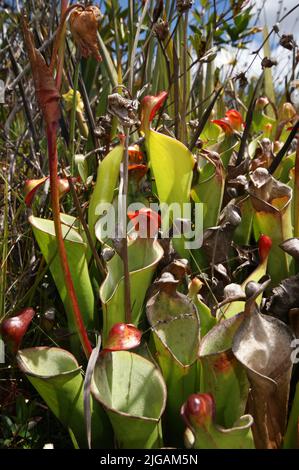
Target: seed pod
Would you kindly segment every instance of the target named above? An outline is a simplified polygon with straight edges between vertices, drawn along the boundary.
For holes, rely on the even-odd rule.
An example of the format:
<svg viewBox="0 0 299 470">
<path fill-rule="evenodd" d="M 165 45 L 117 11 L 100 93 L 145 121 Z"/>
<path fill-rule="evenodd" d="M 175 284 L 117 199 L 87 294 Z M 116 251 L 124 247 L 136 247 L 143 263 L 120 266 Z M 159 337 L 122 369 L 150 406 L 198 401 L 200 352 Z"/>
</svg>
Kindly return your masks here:
<svg viewBox="0 0 299 470">
<path fill-rule="evenodd" d="M 155 24 L 153 26 L 153 31 L 156 36 L 162 41 L 165 41 L 167 38 L 169 34 L 169 24 L 167 21 L 160 18 L 159 18 Z"/>
<path fill-rule="evenodd" d="M 102 60 L 99 50 L 97 35 L 97 31 L 100 20 L 102 16 L 98 7 L 94 6 L 89 6 L 85 8 L 78 6 L 72 13 L 70 16 L 70 28 L 75 42 L 84 58 L 87 58 L 92 55 L 98 62 Z"/>
<path fill-rule="evenodd" d="M 261 65 L 263 69 L 266 68 L 270 68 L 274 66 L 275 65 L 277 65 L 277 61 L 268 57 L 264 57 L 261 63 Z"/>
<path fill-rule="evenodd" d="M 291 51 L 292 50 L 294 49 L 295 45 L 293 34 L 290 34 L 286 35 L 282 35 L 280 40 L 279 43 L 281 46 Z"/>
<path fill-rule="evenodd" d="M 194 0 L 177 0 L 177 9 L 178 13 L 182 14 L 183 13 L 187 11 L 193 6 Z"/>
</svg>

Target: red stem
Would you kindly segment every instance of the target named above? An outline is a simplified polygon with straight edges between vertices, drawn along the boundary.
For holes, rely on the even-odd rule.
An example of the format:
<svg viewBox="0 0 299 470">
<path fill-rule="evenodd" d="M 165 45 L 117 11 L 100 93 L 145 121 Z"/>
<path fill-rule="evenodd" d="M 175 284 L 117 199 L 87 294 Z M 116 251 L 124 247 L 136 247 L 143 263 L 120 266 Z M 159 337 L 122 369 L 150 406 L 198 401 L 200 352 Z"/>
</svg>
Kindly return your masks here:
<svg viewBox="0 0 299 470">
<path fill-rule="evenodd" d="M 58 245 L 58 249 L 65 282 L 68 294 L 70 299 L 76 326 L 86 357 L 89 358 L 92 350 L 85 328 L 73 283 L 70 271 L 65 247 L 63 237 L 60 218 L 59 193 L 57 173 L 58 175 L 58 158 L 56 140 L 56 125 L 54 122 L 51 126 L 47 126 L 46 130 L 47 134 L 49 165 L 52 209 L 56 236 Z"/>
</svg>

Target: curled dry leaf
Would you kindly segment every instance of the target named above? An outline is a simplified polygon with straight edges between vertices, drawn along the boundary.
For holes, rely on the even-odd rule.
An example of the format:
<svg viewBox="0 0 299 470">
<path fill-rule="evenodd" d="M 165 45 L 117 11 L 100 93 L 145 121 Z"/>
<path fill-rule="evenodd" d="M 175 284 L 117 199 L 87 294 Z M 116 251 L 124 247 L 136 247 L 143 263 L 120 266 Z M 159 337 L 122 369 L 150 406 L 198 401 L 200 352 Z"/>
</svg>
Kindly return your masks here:
<svg viewBox="0 0 299 470">
<path fill-rule="evenodd" d="M 287 253 L 293 257 L 297 260 L 299 260 L 299 238 L 291 238 L 289 239 L 284 241 L 280 244 L 280 248 L 281 248 Z"/>
<path fill-rule="evenodd" d="M 18 351 L 23 338 L 36 312 L 31 308 L 25 308 L 17 315 L 6 319 L 1 323 L 0 328 L 1 334 L 3 338 L 12 349 L 15 354 Z"/>
<path fill-rule="evenodd" d="M 189 270 L 188 264 L 188 260 L 184 259 L 174 259 L 172 262 L 163 269 L 162 273 L 166 273 L 167 272 L 172 274 L 175 278 L 176 279 L 180 281 L 182 280 Z"/>
<path fill-rule="evenodd" d="M 299 307 L 299 291 L 298 287 L 299 279 L 299 273 L 298 275 L 287 278 L 280 282 L 279 285 L 272 290 L 272 294 L 269 298 L 266 305 L 266 310 L 272 315 L 287 323 L 289 318 L 289 311 L 294 308 Z"/>
<path fill-rule="evenodd" d="M 274 157 L 273 146 L 273 142 L 272 142 L 267 138 L 263 138 L 256 149 L 254 157 L 251 163 L 251 170 L 253 171 L 259 167 L 269 168 L 272 162 Z"/>
<path fill-rule="evenodd" d="M 181 14 L 187 11 L 193 6 L 194 2 L 194 0 L 177 0 L 176 4 L 178 12 Z"/>
<path fill-rule="evenodd" d="M 251 197 L 254 208 L 259 211 L 274 212 L 284 209 L 289 203 L 292 195 L 292 191 L 290 187 L 280 182 L 270 175 L 266 168 L 257 168 L 251 176 L 251 184 L 249 188 L 249 193 Z"/>
<path fill-rule="evenodd" d="M 256 448 L 280 448 L 286 425 L 290 381 L 292 368 L 291 355 L 291 344 L 293 336 L 289 328 L 283 323 L 277 319 L 259 312 L 255 300 L 267 285 L 268 281 L 256 290 L 246 303 L 244 320 L 233 338 L 232 351 L 240 363 L 245 367 L 251 387 L 251 392 L 249 398 L 249 412 L 254 418 L 253 432 Z"/>
<path fill-rule="evenodd" d="M 138 101 L 127 98 L 123 96 L 118 93 L 114 93 L 108 96 L 108 112 L 119 119 L 121 123 L 124 127 L 129 127 L 134 125 L 138 123 L 137 111 L 138 109 Z"/>
<path fill-rule="evenodd" d="M 223 290 L 224 296 L 224 298 L 225 304 L 234 300 L 245 299 L 245 295 L 244 290 L 243 290 L 241 285 L 234 283 L 230 283 L 224 287 L 224 292 Z M 223 306 L 223 301 L 222 304 Z"/>
<path fill-rule="evenodd" d="M 42 55 L 35 47 L 32 33 L 29 31 L 26 17 L 22 16 L 21 21 L 25 43 L 31 66 L 33 77 L 37 100 L 40 108 L 41 108 L 44 118 L 48 127 L 57 126 L 60 116 L 60 109 L 59 105 L 60 95 L 55 83 L 52 72 L 46 63 Z"/>
<path fill-rule="evenodd" d="M 298 337 L 299 339 L 299 308 L 291 308 L 289 312 L 289 322 L 292 329 L 297 339 Z M 299 432 L 299 429 L 298 430 Z"/>
<path fill-rule="evenodd" d="M 70 16 L 70 28 L 75 42 L 84 58 L 87 58 L 92 55 L 98 62 L 102 60 L 99 50 L 99 46 L 97 36 L 99 22 L 102 16 L 98 6 L 87 6 L 86 8 L 79 6 L 74 10 Z"/>
<path fill-rule="evenodd" d="M 204 231 L 203 240 L 203 246 L 205 253 L 210 261 L 212 261 L 216 264 L 222 263 L 226 261 L 227 257 L 231 244 L 234 232 L 241 220 L 240 213 L 239 209 L 235 206 L 227 206 L 227 210 L 225 212 L 222 220 L 219 226 L 209 228 Z"/>
</svg>

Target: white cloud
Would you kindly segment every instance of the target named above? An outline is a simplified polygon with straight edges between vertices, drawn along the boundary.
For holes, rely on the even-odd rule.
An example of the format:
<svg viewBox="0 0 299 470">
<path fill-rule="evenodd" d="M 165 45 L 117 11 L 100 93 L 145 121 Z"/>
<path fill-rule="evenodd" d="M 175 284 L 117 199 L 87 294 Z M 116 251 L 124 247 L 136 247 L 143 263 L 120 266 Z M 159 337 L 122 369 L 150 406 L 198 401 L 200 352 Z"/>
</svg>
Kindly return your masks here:
<svg viewBox="0 0 299 470">
<path fill-rule="evenodd" d="M 253 20 L 253 24 L 260 27 L 267 26 L 269 31 L 276 22 L 277 24 L 277 19 L 283 17 L 290 9 L 299 4 L 299 0 L 284 0 L 280 1 L 266 0 L 255 0 L 252 2 L 254 15 Z M 263 34 L 256 34 L 248 45 L 246 50 L 239 50 L 228 45 L 220 51 L 216 59 L 216 65 L 219 67 L 225 64 L 229 64 L 236 57 L 237 63 L 235 70 L 235 74 L 246 71 L 254 56 L 252 53 L 259 48 L 263 40 Z M 290 73 L 292 62 L 292 53 L 279 45 L 279 37 L 273 33 L 270 40 L 271 52 L 271 57 L 277 60 L 278 65 L 272 68 L 273 79 L 276 86 L 283 86 L 285 75 Z M 280 34 L 293 34 L 296 41 L 299 43 L 299 7 L 295 11 L 279 24 Z M 263 48 L 249 69 L 248 76 L 259 76 L 261 72 L 261 60 L 264 56 Z M 257 14 L 259 20 L 256 22 Z"/>
</svg>

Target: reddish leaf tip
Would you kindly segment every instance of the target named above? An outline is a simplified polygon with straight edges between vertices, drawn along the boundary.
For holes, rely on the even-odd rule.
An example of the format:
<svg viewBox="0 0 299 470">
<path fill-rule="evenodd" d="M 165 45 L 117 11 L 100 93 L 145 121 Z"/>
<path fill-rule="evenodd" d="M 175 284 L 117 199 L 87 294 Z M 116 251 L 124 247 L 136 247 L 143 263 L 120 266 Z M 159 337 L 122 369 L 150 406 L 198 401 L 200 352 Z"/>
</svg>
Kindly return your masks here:
<svg viewBox="0 0 299 470">
<path fill-rule="evenodd" d="M 132 222 L 136 231 L 137 231 L 140 237 L 147 238 L 154 238 L 158 231 L 161 226 L 161 219 L 160 215 L 156 212 L 149 208 L 144 207 L 134 212 L 128 212 L 128 217 Z"/>
<path fill-rule="evenodd" d="M 211 120 L 211 122 L 217 125 L 222 129 L 225 134 L 229 135 L 233 133 L 233 129 L 228 119 L 224 118 L 222 119 L 217 119 Z"/>
<path fill-rule="evenodd" d="M 27 207 L 30 207 L 31 205 L 37 190 L 42 186 L 49 177 L 48 176 L 40 179 L 28 179 L 25 181 L 24 190 L 25 198 L 24 200 Z"/>
<path fill-rule="evenodd" d="M 24 308 L 18 315 L 5 319 L 1 324 L 0 330 L 4 340 L 11 346 L 14 353 L 17 352 L 24 336 L 35 314 L 34 308 Z"/>
<path fill-rule="evenodd" d="M 188 426 L 193 427 L 200 426 L 208 420 L 213 420 L 215 413 L 215 403 L 214 399 L 212 395 L 208 393 L 204 393 L 200 394 L 191 394 L 184 404 L 181 409 L 181 415 Z"/>
<path fill-rule="evenodd" d="M 261 235 L 258 242 L 258 246 L 259 254 L 261 262 L 263 262 L 268 256 L 272 246 L 272 241 L 270 237 L 266 235 L 262 234 Z"/>
<path fill-rule="evenodd" d="M 145 96 L 142 101 L 142 108 L 141 127 L 144 129 L 148 128 L 150 123 L 151 123 L 155 116 L 157 112 L 162 106 L 167 98 L 168 94 L 166 91 L 162 91 L 157 95 L 156 96 L 150 95 Z"/>
<path fill-rule="evenodd" d="M 120 322 L 113 325 L 109 332 L 107 340 L 106 345 L 102 352 L 115 351 L 127 350 L 135 348 L 139 346 L 142 336 L 142 332 L 136 328 L 133 324 L 128 324 Z"/>
</svg>

